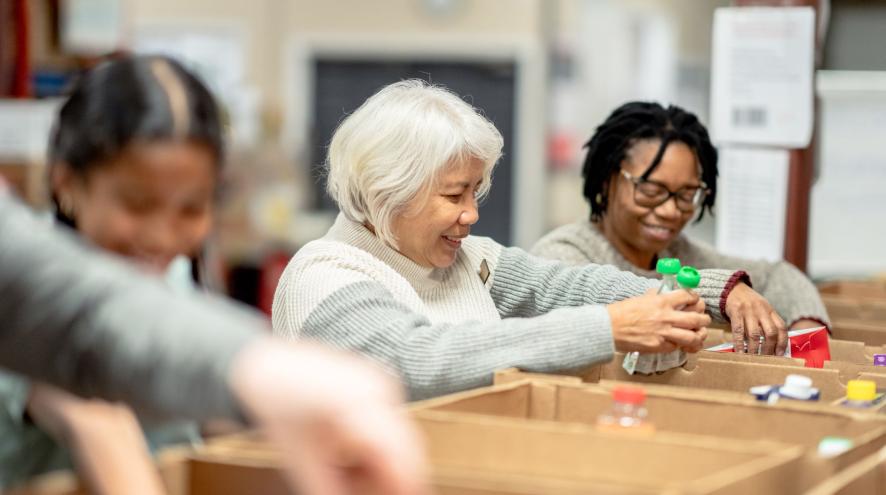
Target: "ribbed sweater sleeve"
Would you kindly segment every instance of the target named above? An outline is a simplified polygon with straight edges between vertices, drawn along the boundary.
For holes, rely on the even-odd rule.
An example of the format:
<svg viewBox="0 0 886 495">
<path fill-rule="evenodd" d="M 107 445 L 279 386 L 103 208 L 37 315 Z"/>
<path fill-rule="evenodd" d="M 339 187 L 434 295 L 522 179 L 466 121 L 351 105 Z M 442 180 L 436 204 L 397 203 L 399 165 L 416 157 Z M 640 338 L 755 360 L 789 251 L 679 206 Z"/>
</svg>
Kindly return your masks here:
<svg viewBox="0 0 886 495">
<path fill-rule="evenodd" d="M 468 320 L 457 323 L 435 323 L 397 298 L 381 283 L 373 279 L 366 268 L 341 262 L 316 260 L 306 266 L 286 272 L 275 296 L 273 320 L 275 332 L 284 336 L 314 339 L 341 348 L 359 352 L 382 363 L 402 377 L 412 401 L 490 384 L 495 370 L 515 366 L 531 371 L 546 372 L 583 367 L 610 360 L 614 352 L 609 317 L 604 306 L 587 306 L 558 309 L 536 318 L 511 318 L 499 321 Z"/>
<path fill-rule="evenodd" d="M 537 258 L 518 248 L 505 248 L 500 255 L 497 268 L 494 272 L 491 293 L 503 317 L 516 316 L 534 316 L 561 307 L 595 304 L 608 304 L 642 294 L 650 288 L 658 287 L 659 281 L 640 277 L 610 265 L 587 264 L 578 268 L 564 263 Z M 695 290 L 705 302 L 707 311 L 716 319 L 722 319 L 721 304 L 724 291 L 735 272 L 731 270 L 702 270 L 701 285 Z"/>
</svg>

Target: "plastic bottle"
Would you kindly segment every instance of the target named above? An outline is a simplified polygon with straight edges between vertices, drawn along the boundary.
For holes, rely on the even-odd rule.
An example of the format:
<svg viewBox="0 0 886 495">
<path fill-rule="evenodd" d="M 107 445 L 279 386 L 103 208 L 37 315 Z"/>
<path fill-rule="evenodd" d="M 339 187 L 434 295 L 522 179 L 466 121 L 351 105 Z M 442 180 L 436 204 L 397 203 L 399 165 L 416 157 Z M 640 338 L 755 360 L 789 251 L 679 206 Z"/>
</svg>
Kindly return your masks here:
<svg viewBox="0 0 886 495">
<path fill-rule="evenodd" d="M 680 268 L 676 276 L 676 282 L 679 288 L 690 290 L 696 289 L 700 282 L 700 274 L 697 269 L 691 266 L 685 266 Z"/>
<path fill-rule="evenodd" d="M 847 387 L 846 398 L 839 403 L 845 407 L 860 408 L 871 408 L 878 405 L 882 400 L 882 396 L 877 395 L 876 382 L 868 380 L 848 380 Z"/>
<path fill-rule="evenodd" d="M 676 258 L 662 258 L 657 261 L 656 270 L 662 277 L 662 281 L 657 294 L 662 294 L 674 291 L 678 288 L 677 276 L 681 268 L 680 260 Z"/>
<path fill-rule="evenodd" d="M 676 277 L 681 268 L 679 259 L 675 258 L 660 258 L 656 264 L 656 271 L 663 277 L 657 293 L 662 294 L 677 290 L 678 286 Z M 624 359 L 623 363 L 623 367 L 628 373 L 632 375 L 639 369 L 640 372 L 650 374 L 656 371 L 658 367 L 658 358 L 657 354 L 653 354 L 645 355 L 642 363 L 638 366 L 640 359 L 640 353 L 635 351 L 627 354 Z"/>
<path fill-rule="evenodd" d="M 812 386 L 812 380 L 808 376 L 796 374 L 791 374 L 786 377 L 784 385 L 766 385 L 751 387 L 750 393 L 755 396 L 758 400 L 767 402 L 772 405 L 782 398 L 805 401 L 817 401 L 820 397 L 820 391 L 816 388 Z"/>
<path fill-rule="evenodd" d="M 817 449 L 819 457 L 828 458 L 835 457 L 853 448 L 854 445 L 852 440 L 848 438 L 842 437 L 829 436 L 823 438 L 820 442 Z"/>
<path fill-rule="evenodd" d="M 646 434 L 652 434 L 655 430 L 654 426 L 647 418 L 648 412 L 645 406 L 646 395 L 643 389 L 631 387 L 618 386 L 612 390 L 613 403 L 612 407 L 597 418 L 596 428 L 601 431 L 616 431 Z"/>
<path fill-rule="evenodd" d="M 689 266 L 685 266 L 680 268 L 675 278 L 677 286 L 681 289 L 692 290 L 696 289 L 700 282 L 700 274 L 696 268 Z M 670 354 L 659 356 L 660 364 L 656 367 L 668 369 L 683 365 L 687 360 L 687 354 L 683 349 L 679 349 Z M 682 310 L 684 307 L 678 307 L 677 310 Z"/>
</svg>

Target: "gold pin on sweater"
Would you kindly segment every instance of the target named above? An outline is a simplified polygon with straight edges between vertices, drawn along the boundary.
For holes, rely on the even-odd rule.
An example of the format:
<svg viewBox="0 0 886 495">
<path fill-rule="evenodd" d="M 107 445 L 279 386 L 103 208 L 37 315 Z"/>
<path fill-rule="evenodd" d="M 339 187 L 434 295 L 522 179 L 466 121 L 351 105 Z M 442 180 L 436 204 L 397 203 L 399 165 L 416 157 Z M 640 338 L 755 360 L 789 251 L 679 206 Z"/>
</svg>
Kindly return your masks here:
<svg viewBox="0 0 886 495">
<path fill-rule="evenodd" d="M 490 275 L 490 271 L 488 267 L 487 260 L 483 259 L 480 265 L 479 278 L 480 276 L 481 281 L 485 284 L 488 279 Z"/>
</svg>

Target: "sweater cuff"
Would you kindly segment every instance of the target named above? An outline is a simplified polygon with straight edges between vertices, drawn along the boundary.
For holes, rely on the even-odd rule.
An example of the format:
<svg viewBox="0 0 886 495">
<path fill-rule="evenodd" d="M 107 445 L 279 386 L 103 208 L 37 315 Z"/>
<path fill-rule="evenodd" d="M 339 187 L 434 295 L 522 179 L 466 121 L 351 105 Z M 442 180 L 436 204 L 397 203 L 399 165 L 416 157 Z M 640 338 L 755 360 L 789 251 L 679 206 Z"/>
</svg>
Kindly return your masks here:
<svg viewBox="0 0 886 495">
<path fill-rule="evenodd" d="M 719 322 L 728 322 L 725 312 L 725 302 L 729 294 L 736 284 L 740 282 L 744 282 L 750 284 L 750 279 L 746 272 L 723 269 L 705 269 L 700 270 L 701 280 L 699 286 L 694 290 L 705 301 L 706 312 L 711 315 L 712 319 Z"/>
<path fill-rule="evenodd" d="M 740 270 L 733 273 L 723 290 L 720 298 L 719 305 L 720 312 L 724 320 L 728 323 L 731 322 L 726 312 L 726 304 L 728 297 L 733 289 L 740 283 L 745 283 L 748 287 L 752 287 L 752 285 L 749 274 L 742 270 Z"/>
</svg>

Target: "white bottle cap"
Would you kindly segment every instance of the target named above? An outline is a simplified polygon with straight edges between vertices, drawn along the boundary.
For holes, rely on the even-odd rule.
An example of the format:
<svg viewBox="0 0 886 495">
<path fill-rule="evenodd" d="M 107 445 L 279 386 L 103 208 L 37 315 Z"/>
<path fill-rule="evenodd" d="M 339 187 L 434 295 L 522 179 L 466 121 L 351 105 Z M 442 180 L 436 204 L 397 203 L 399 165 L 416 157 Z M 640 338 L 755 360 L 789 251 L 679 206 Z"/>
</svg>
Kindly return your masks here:
<svg viewBox="0 0 886 495">
<path fill-rule="evenodd" d="M 812 379 L 803 375 L 791 374 L 786 377 L 785 384 L 781 387 L 779 391 L 781 395 L 794 399 L 805 400 L 811 398 L 816 391 L 812 387 Z"/>
</svg>

